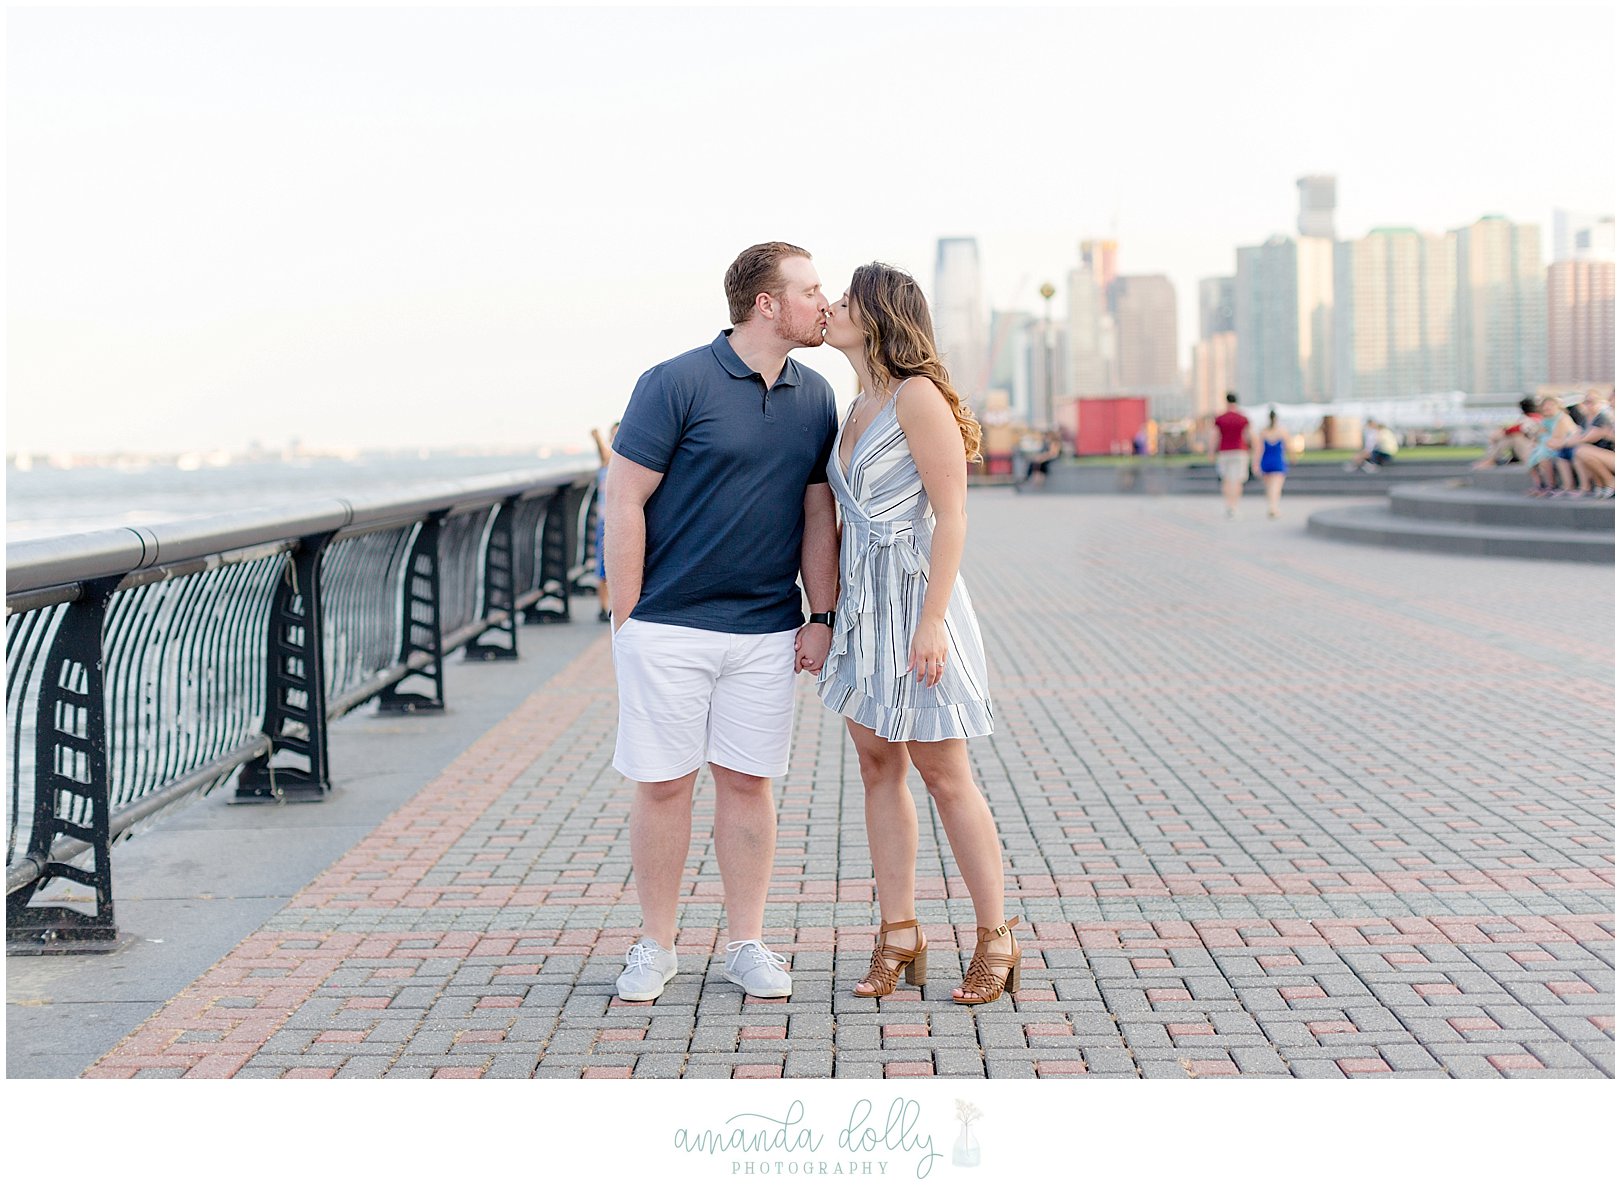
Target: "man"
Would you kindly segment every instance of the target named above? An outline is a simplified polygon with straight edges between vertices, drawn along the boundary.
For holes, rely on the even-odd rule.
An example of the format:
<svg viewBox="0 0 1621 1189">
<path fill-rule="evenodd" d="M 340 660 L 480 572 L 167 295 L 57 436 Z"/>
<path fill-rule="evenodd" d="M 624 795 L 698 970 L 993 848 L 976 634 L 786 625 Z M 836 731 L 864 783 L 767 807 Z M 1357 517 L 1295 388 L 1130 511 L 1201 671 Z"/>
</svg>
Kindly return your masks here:
<svg viewBox="0 0 1621 1189">
<path fill-rule="evenodd" d="M 830 310 L 806 250 L 776 241 L 747 248 L 726 272 L 725 287 L 733 326 L 710 343 L 653 367 L 639 379 L 615 438 L 608 476 L 607 568 L 620 713 L 614 767 L 635 784 L 630 821 L 632 864 L 643 920 L 641 940 L 631 947 L 616 992 L 625 1001 L 653 1001 L 678 969 L 674 949 L 679 891 L 691 837 L 692 800 L 698 767 L 708 761 L 715 786 L 715 851 L 722 878 L 728 932 L 724 975 L 753 996 L 780 999 L 792 991 L 785 960 L 762 941 L 764 908 L 774 862 L 776 820 L 770 781 L 787 773 L 796 673 L 820 671 L 830 645 L 837 590 L 837 540 L 834 504 L 825 473 L 838 429 L 833 393 L 826 380 L 788 358 L 791 349 L 820 345 Z M 801 575 L 813 616 L 805 625 L 796 575 Z"/>
<path fill-rule="evenodd" d="M 1360 471 L 1364 473 L 1375 473 L 1382 467 L 1392 462 L 1400 447 L 1399 440 L 1392 429 L 1372 417 L 1366 420 L 1363 432 L 1362 451 L 1345 466 L 1346 471 Z"/>
<path fill-rule="evenodd" d="M 1228 520 L 1236 519 L 1243 488 L 1251 473 L 1251 437 L 1248 419 L 1238 409 L 1238 396 L 1228 392 L 1226 411 L 1214 420 L 1208 453 L 1216 463 Z"/>
<path fill-rule="evenodd" d="M 1520 416 L 1515 420 L 1490 432 L 1485 455 L 1473 465 L 1471 469 L 1488 469 L 1499 465 L 1524 464 L 1531 450 L 1533 441 L 1540 428 L 1535 401 L 1527 396 L 1519 401 Z"/>
</svg>

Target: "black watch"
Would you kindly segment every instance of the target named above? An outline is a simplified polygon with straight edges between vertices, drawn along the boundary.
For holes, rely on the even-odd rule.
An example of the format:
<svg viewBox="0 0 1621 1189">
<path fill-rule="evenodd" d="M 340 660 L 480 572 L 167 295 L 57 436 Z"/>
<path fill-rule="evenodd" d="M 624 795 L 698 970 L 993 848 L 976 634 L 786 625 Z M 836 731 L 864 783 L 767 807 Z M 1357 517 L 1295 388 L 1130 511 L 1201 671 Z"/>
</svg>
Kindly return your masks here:
<svg viewBox="0 0 1621 1189">
<path fill-rule="evenodd" d="M 836 613 L 832 611 L 820 613 L 812 613 L 809 617 L 808 622 L 812 624 L 822 624 L 828 626 L 831 630 L 834 626 Z"/>
</svg>

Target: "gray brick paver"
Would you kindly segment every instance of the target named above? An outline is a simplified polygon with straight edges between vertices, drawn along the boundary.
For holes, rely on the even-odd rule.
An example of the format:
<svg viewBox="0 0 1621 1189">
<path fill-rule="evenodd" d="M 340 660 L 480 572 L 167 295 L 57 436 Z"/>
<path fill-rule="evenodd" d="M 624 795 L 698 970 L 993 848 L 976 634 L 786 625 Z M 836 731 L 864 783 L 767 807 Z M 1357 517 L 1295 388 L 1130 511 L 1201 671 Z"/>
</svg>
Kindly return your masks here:
<svg viewBox="0 0 1621 1189">
<path fill-rule="evenodd" d="M 971 1010 L 949 1001 L 970 949 L 973 910 L 921 787 L 918 916 L 931 929 L 930 980 L 922 998 L 855 999 L 876 920 L 854 749 L 802 680 L 793 767 L 778 787 L 780 845 L 765 940 L 792 955 L 797 993 L 785 1003 L 749 1003 L 720 973 L 724 918 L 713 889 L 683 900 L 683 970 L 655 1005 L 614 1004 L 611 985 L 639 921 L 629 877 L 625 786 L 610 769 L 614 711 L 606 662 L 564 693 L 586 699 L 569 734 L 549 744 L 432 864 L 419 887 L 443 892 L 436 905 L 288 905 L 265 931 L 396 937 L 390 956 L 345 957 L 237 1075 L 251 1078 L 337 1065 L 343 1077 L 419 1077 L 451 1065 L 487 1063 L 486 1077 L 578 1078 L 587 1067 L 634 1065 L 636 1077 L 728 1077 L 737 1065 L 780 1064 L 785 1077 L 882 1077 L 889 1062 L 930 1062 L 941 1077 L 1035 1078 L 1037 1062 L 1085 1062 L 1089 1076 L 1189 1078 L 1185 1060 L 1233 1060 L 1243 1077 L 1347 1077 L 1337 1061 L 1383 1059 L 1393 1077 L 1614 1076 L 1613 1012 L 1613 688 L 1602 616 L 1577 639 L 1521 631 L 1548 607 L 1611 597 L 1613 573 L 1593 568 L 1357 550 L 1305 537 L 1290 497 L 1284 521 L 1222 523 L 1215 498 L 1110 499 L 975 492 L 965 572 L 984 630 L 1000 726 L 969 753 L 1005 842 L 1009 912 L 1024 915 L 1024 996 Z M 716 886 L 707 776 L 701 778 L 688 878 Z M 266 964 L 216 1005 L 249 1010 L 284 971 Z M 1558 714 L 1566 747 L 1511 742 L 1543 708 Z M 441 949 L 444 933 L 518 937 L 501 954 Z M 476 904 L 478 888 L 544 893 L 544 903 Z M 285 938 L 286 958 L 309 958 L 319 941 Z M 209 1024 L 181 1039 L 205 1045 L 224 1031 Z M 787 1029 L 782 1039 L 740 1036 L 749 1028 Z M 362 1032 L 366 1039 L 318 1042 L 322 1032 Z M 1545 1066 L 1500 1071 L 1492 1056 Z M 895 1026 L 928 1026 L 926 1037 L 883 1033 Z M 456 761 L 488 772 L 489 756 Z"/>
</svg>

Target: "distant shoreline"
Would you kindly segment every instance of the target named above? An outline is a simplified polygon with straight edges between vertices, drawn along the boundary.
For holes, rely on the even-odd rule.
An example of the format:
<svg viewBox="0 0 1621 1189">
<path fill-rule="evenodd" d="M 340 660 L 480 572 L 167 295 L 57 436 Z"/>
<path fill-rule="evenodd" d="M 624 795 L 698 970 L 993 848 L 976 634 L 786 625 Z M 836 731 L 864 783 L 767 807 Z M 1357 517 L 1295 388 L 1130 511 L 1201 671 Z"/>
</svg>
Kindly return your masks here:
<svg viewBox="0 0 1621 1189">
<path fill-rule="evenodd" d="M 115 527 L 148 526 L 248 508 L 326 497 L 354 497 L 422 483 L 523 470 L 568 472 L 597 465 L 595 452 L 588 450 L 543 453 L 509 450 L 481 453 L 463 450 L 359 453 L 352 457 L 309 454 L 293 458 L 240 456 L 231 462 L 185 466 L 129 455 L 119 464 L 58 466 L 29 464 L 18 468 L 8 457 L 6 481 L 6 536 L 12 541 L 71 534 Z"/>
</svg>

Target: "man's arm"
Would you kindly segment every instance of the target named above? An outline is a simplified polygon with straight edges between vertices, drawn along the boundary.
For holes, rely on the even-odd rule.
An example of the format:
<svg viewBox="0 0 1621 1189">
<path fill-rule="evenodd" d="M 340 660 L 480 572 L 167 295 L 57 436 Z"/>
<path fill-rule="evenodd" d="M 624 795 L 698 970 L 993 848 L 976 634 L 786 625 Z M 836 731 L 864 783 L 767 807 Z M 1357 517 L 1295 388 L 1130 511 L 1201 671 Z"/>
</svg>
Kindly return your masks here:
<svg viewBox="0 0 1621 1189">
<path fill-rule="evenodd" d="M 830 486 L 824 482 L 807 486 L 804 502 L 805 525 L 801 556 L 801 580 L 813 613 L 833 611 L 836 607 L 838 591 L 838 538 L 835 505 Z M 796 671 L 820 672 L 831 644 L 832 630 L 823 624 L 805 624 L 796 636 Z"/>
<path fill-rule="evenodd" d="M 645 504 L 663 480 L 663 475 L 613 452 L 609 464 L 605 533 L 606 565 L 614 632 L 619 631 L 640 600 L 646 555 L 646 531 Z"/>
</svg>

